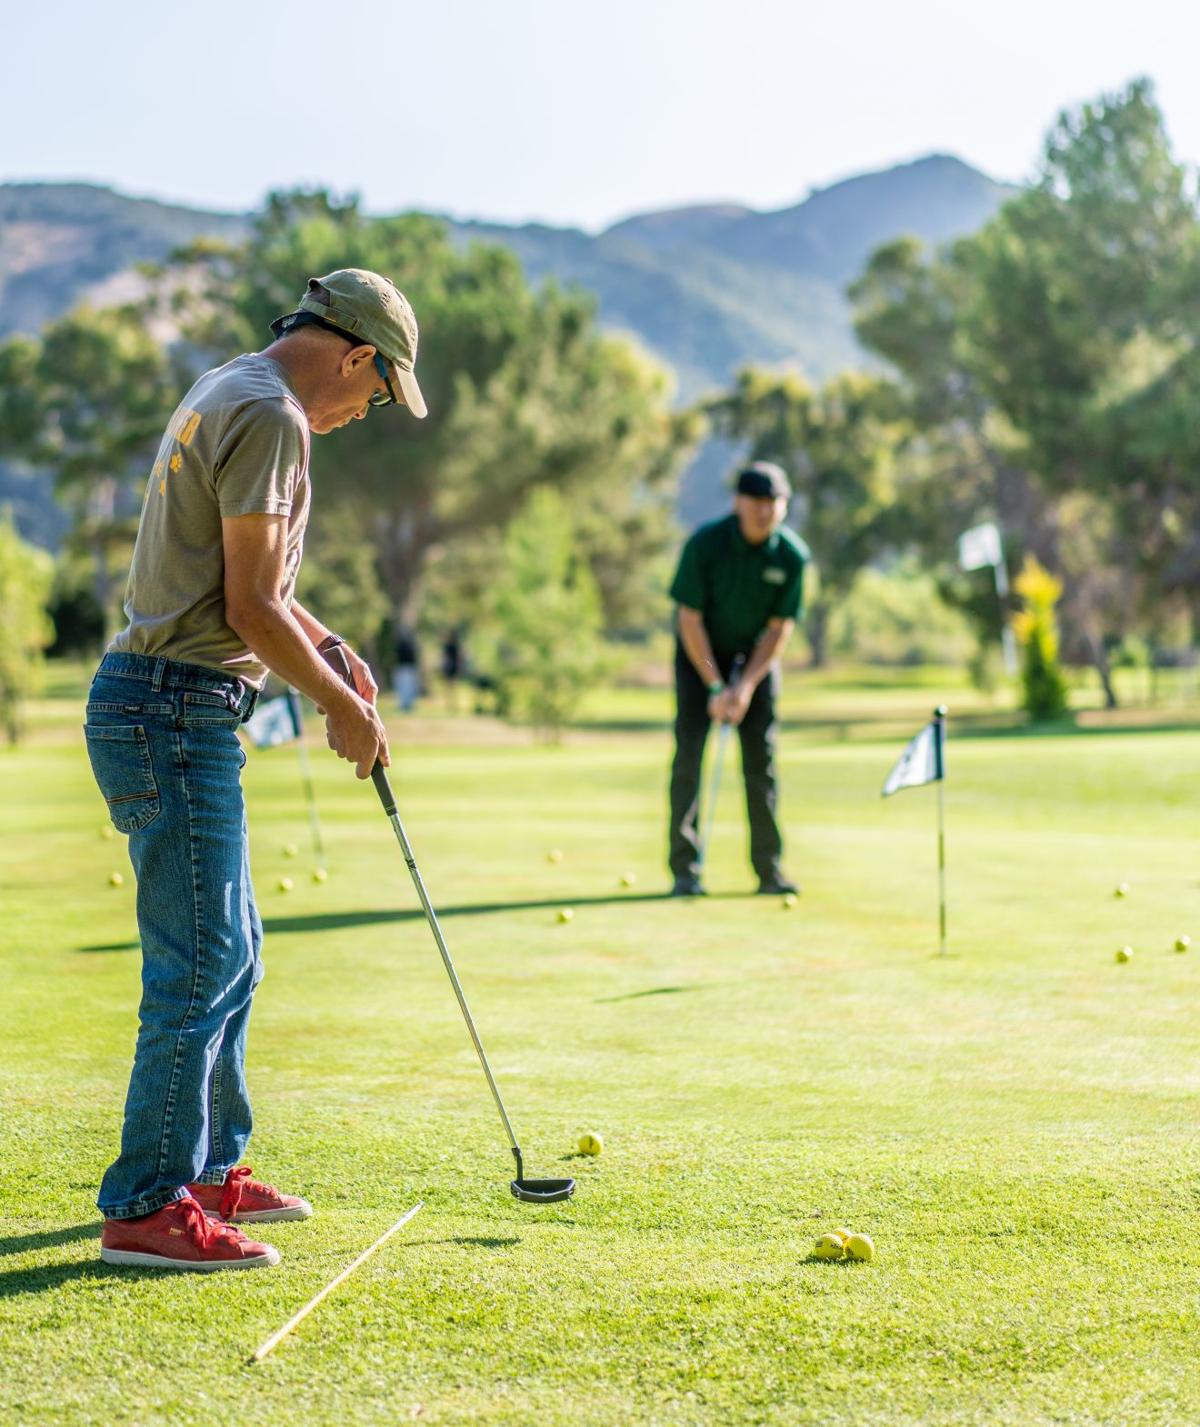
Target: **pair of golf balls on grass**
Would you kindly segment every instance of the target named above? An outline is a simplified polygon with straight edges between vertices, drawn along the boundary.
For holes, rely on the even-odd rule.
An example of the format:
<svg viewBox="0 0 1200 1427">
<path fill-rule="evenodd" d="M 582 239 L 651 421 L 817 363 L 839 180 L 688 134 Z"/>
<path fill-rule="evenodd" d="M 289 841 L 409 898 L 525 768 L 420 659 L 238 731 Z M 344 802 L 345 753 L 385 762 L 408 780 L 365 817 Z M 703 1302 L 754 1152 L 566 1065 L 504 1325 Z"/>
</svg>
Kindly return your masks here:
<svg viewBox="0 0 1200 1427">
<path fill-rule="evenodd" d="M 823 1261 L 835 1261 L 844 1260 L 862 1262 L 872 1262 L 876 1256 L 872 1239 L 864 1234 L 853 1233 L 846 1229 L 839 1229 L 820 1235 L 815 1242 L 811 1257 Z"/>
</svg>

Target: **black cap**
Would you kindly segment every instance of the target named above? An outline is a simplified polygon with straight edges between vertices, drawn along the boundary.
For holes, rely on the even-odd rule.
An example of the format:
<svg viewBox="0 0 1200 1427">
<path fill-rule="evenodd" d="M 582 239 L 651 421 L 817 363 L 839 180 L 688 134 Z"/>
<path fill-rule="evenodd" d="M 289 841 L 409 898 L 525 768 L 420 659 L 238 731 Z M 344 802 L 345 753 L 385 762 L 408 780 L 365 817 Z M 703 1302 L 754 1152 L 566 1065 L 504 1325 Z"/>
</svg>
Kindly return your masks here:
<svg viewBox="0 0 1200 1427">
<path fill-rule="evenodd" d="M 792 491 L 788 478 L 780 466 L 770 462 L 760 461 L 749 464 L 738 473 L 735 489 L 738 494 L 759 498 L 790 498 Z"/>
</svg>

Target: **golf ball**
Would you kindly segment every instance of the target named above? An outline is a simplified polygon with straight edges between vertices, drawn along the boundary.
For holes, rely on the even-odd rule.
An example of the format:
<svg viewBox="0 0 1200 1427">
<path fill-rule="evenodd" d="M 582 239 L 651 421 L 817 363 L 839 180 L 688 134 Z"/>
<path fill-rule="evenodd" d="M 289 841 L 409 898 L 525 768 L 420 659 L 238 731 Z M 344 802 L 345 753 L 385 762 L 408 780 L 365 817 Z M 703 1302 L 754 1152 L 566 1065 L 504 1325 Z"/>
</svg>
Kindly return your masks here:
<svg viewBox="0 0 1200 1427">
<path fill-rule="evenodd" d="M 105 840 L 110 840 L 114 838 L 115 834 L 115 828 L 110 824 L 106 824 L 99 829 L 99 836 Z"/>
<path fill-rule="evenodd" d="M 1119 963 L 1126 963 L 1130 961 L 1133 955 L 1133 948 L 1130 946 L 1123 946 L 1116 951 L 1115 956 L 1115 960 Z"/>
<path fill-rule="evenodd" d="M 1129 895 L 1130 889 L 1128 882 L 1121 882 L 1114 890 L 1114 896 L 1118 898 L 1122 898 Z"/>
<path fill-rule="evenodd" d="M 312 873 L 312 880 L 316 883 L 323 883 L 327 880 L 328 876 L 327 870 L 323 867 L 315 867 Z"/>
<path fill-rule="evenodd" d="M 124 878 L 122 872 L 115 871 L 110 874 L 109 881 L 110 885 L 114 887 L 121 887 L 124 883 Z"/>
<path fill-rule="evenodd" d="M 869 1236 L 862 1234 L 852 1234 L 845 1242 L 845 1252 L 848 1259 L 864 1262 L 872 1261 L 875 1256 L 875 1250 L 873 1242 Z"/>
<path fill-rule="evenodd" d="M 557 919 L 560 924 L 570 922 L 574 916 L 573 910 L 569 908 L 561 908 L 557 915 Z"/>
<path fill-rule="evenodd" d="M 1182 935 L 1176 938 L 1174 945 L 1175 952 L 1185 952 L 1189 949 L 1191 942 L 1190 936 L 1186 935 Z"/>
<path fill-rule="evenodd" d="M 817 1259 L 830 1261 L 839 1259 L 843 1256 L 844 1246 L 842 1237 L 836 1233 L 826 1233 L 817 1238 L 811 1255 Z"/>
<path fill-rule="evenodd" d="M 621 885 L 627 888 L 632 887 L 636 884 L 637 880 L 636 874 L 629 872 L 622 876 L 621 881 Z"/>
<path fill-rule="evenodd" d="M 292 879 L 288 877 L 280 877 L 277 884 L 279 891 L 285 893 L 291 891 L 294 884 Z"/>
<path fill-rule="evenodd" d="M 284 844 L 282 851 L 284 856 L 292 859 L 298 855 L 298 848 L 296 844 L 292 843 Z"/>
<path fill-rule="evenodd" d="M 578 1153 L 595 1157 L 603 1152 L 603 1141 L 599 1134 L 588 1132 L 580 1136 L 578 1143 Z"/>
<path fill-rule="evenodd" d="M 547 861 L 552 864 L 557 864 L 562 862 L 564 855 L 561 850 L 555 849 L 547 852 Z"/>
<path fill-rule="evenodd" d="M 793 893 L 789 893 L 784 896 L 782 904 L 785 909 L 790 909 L 795 907 L 798 903 L 798 897 Z"/>
</svg>

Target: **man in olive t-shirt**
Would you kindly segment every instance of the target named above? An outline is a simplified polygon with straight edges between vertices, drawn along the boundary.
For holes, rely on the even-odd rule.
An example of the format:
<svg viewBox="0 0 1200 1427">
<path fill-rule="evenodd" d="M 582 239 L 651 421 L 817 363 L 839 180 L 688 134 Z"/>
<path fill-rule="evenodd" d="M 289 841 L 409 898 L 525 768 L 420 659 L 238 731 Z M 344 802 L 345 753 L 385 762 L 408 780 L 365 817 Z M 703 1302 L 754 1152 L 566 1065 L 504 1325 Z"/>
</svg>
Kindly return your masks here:
<svg viewBox="0 0 1200 1427">
<path fill-rule="evenodd" d="M 686 542 L 670 592 L 677 605 L 675 756 L 671 773 L 669 862 L 675 896 L 702 895 L 698 818 L 703 753 L 711 722 L 728 723 L 738 728 L 750 832 L 750 858 L 762 894 L 784 894 L 799 890 L 781 870 L 782 840 L 776 821 L 777 786 L 774 762 L 779 659 L 802 609 L 804 569 L 811 556 L 805 543 L 783 525 L 791 490 L 784 472 L 773 463 L 757 462 L 739 472 L 733 514 L 700 527 Z M 739 660 L 746 661 L 732 682 Z"/>
<path fill-rule="evenodd" d="M 127 626 L 113 641 L 91 684 L 84 732 L 91 765 L 115 826 L 129 837 L 142 955 L 142 989 L 137 1040 L 117 1160 L 105 1172 L 99 1195 L 102 1259 L 115 1265 L 202 1270 L 278 1264 L 278 1252 L 232 1226 L 309 1216 L 308 1201 L 251 1178 L 241 1159 L 252 1130 L 244 1054 L 252 996 L 262 974 L 262 928 L 251 884 L 237 725 L 248 717 L 269 670 L 310 698 L 325 712 L 328 744 L 364 778 L 389 756 L 371 672 L 360 656 L 345 650 L 355 687 L 340 680 L 322 654 L 344 643 L 293 597 L 310 505 L 309 440 L 365 417 L 373 405 L 402 404 L 420 418 L 426 410 L 414 373 L 418 329 L 410 305 L 390 280 L 362 270 L 344 269 L 310 281 L 297 310 L 273 322 L 274 343 L 199 377 L 168 425 L 149 476 L 126 595 Z"/>
</svg>

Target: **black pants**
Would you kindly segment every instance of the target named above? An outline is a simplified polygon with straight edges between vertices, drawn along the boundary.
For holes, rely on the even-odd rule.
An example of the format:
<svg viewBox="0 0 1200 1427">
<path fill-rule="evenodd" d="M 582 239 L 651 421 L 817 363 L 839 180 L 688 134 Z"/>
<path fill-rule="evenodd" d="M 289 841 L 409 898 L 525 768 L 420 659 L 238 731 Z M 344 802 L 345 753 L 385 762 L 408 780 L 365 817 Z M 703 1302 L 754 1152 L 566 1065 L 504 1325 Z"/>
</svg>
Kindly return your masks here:
<svg viewBox="0 0 1200 1427">
<path fill-rule="evenodd" d="M 669 864 L 673 877 L 700 875 L 699 821 L 702 758 L 710 727 L 707 688 L 679 643 L 675 655 L 677 710 L 675 725 L 676 749 L 670 781 L 670 836 Z M 750 862 L 761 881 L 778 875 L 783 842 L 776 822 L 777 784 L 774 758 L 777 733 L 776 710 L 779 676 L 777 666 L 758 684 L 742 723 L 738 725 L 750 836 Z M 728 678 L 735 656 L 715 656 L 723 677 Z"/>
</svg>

